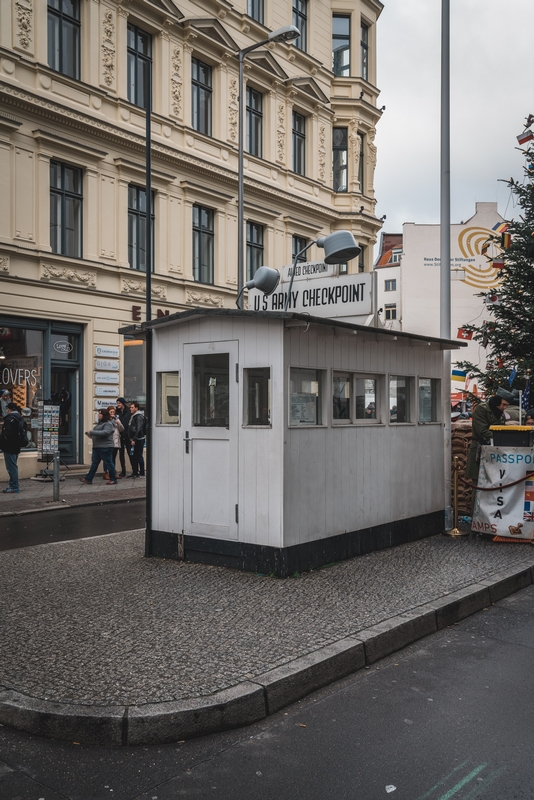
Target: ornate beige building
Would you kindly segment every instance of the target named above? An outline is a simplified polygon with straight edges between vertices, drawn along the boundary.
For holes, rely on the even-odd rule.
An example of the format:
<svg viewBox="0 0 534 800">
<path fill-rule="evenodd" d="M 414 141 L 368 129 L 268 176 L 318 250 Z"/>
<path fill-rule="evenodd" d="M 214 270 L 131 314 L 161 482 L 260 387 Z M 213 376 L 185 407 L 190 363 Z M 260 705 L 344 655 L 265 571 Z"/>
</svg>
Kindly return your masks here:
<svg viewBox="0 0 534 800">
<path fill-rule="evenodd" d="M 336 229 L 349 228 L 363 248 L 359 263 L 348 264 L 348 271 L 372 269 L 372 248 L 381 224 L 374 215 L 375 126 L 381 113 L 377 108 L 375 29 L 383 5 L 377 0 L 11 0 L 0 0 L 0 272 L 3 287 L 0 312 L 0 388 L 7 388 L 32 417 L 33 443 L 37 445 L 37 402 L 51 399 L 61 405 L 60 444 L 65 462 L 87 462 L 87 441 L 82 432 L 93 425 L 96 408 L 115 400 L 118 394 L 143 400 L 142 344 L 120 337 L 117 328 L 144 318 L 145 142 L 145 78 L 148 62 L 152 68 L 153 315 L 193 306 L 230 307 L 235 303 L 237 281 L 238 51 L 260 41 L 283 25 L 296 24 L 302 35 L 293 44 L 271 43 L 252 52 L 245 59 L 245 202 L 247 274 L 262 264 L 279 267 L 291 262 L 292 254 L 307 242 Z M 24 452 L 19 461 L 23 476 L 36 473 L 37 447 Z"/>
</svg>

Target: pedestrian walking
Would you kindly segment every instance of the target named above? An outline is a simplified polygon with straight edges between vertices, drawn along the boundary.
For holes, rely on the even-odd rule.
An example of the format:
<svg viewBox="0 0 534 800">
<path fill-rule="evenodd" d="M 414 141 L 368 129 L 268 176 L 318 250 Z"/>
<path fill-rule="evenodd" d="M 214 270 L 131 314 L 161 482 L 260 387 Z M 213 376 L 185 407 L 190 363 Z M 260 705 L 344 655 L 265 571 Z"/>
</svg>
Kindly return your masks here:
<svg viewBox="0 0 534 800">
<path fill-rule="evenodd" d="M 123 427 L 123 431 L 120 438 L 120 449 L 119 454 L 121 469 L 118 478 L 122 478 L 126 477 L 126 453 L 127 455 L 133 472 L 133 466 L 130 455 L 131 446 L 128 431 L 129 422 L 131 417 L 131 412 L 126 402 L 125 398 L 121 397 L 117 401 L 117 413 L 116 415 Z"/>
<path fill-rule="evenodd" d="M 129 422 L 128 433 L 132 449 L 131 453 L 132 471 L 131 477 L 135 478 L 140 477 L 145 477 L 145 465 L 143 455 L 143 451 L 145 443 L 146 427 L 146 421 L 143 413 L 139 407 L 139 403 L 133 401 L 130 405 L 131 417 Z"/>
<path fill-rule="evenodd" d="M 114 425 L 113 440 L 114 445 L 113 447 L 112 460 L 116 471 L 116 458 L 117 454 L 120 450 L 121 439 L 121 435 L 124 430 L 123 426 L 116 414 L 116 410 L 114 406 L 109 406 L 108 409 L 111 421 Z M 106 480 L 110 479 L 109 473 L 105 471 L 104 476 Z"/>
<path fill-rule="evenodd" d="M 111 421 L 108 409 L 104 409 L 98 412 L 98 421 L 92 431 L 86 431 L 86 435 L 93 440 L 92 459 L 90 469 L 86 476 L 80 479 L 81 483 L 91 484 L 97 469 L 101 461 L 103 461 L 104 469 L 109 475 L 109 479 L 106 485 L 112 485 L 117 483 L 115 467 L 112 459 L 114 443 L 113 436 L 115 428 L 114 423 Z"/>
<path fill-rule="evenodd" d="M 3 451 L 5 464 L 9 477 L 9 484 L 7 488 L 3 490 L 3 493 L 19 493 L 18 458 L 22 445 L 23 438 L 22 433 L 25 438 L 25 426 L 23 422 L 19 407 L 14 402 L 8 402 L 6 406 L 6 414 L 3 421 L 2 430 L 0 434 L 0 450 Z"/>
</svg>

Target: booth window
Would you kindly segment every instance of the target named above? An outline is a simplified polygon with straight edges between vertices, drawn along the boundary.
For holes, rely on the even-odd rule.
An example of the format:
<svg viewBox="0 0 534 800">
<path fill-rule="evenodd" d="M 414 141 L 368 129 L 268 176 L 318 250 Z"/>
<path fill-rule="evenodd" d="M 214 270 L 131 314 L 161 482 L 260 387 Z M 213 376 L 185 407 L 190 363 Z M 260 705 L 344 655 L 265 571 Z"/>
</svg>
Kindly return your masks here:
<svg viewBox="0 0 534 800">
<path fill-rule="evenodd" d="M 317 425 L 322 425 L 321 405 L 322 401 L 321 382 L 321 370 L 300 368 L 291 368 L 290 373 L 290 426 Z"/>
<path fill-rule="evenodd" d="M 333 420 L 337 422 L 342 421 L 351 422 L 351 392 L 352 374 L 345 374 L 335 373 L 333 377 Z"/>
<path fill-rule="evenodd" d="M 410 416 L 410 406 L 411 400 L 410 391 L 412 380 L 410 377 L 402 376 L 390 376 L 389 389 L 389 397 L 390 423 L 407 423 L 411 421 Z"/>
<path fill-rule="evenodd" d="M 146 401 L 146 389 L 145 385 L 146 367 L 146 363 L 145 340 L 126 335 L 124 339 L 124 347 L 123 351 L 124 365 L 124 395 L 128 402 L 134 400 L 143 405 Z"/>
<path fill-rule="evenodd" d="M 423 378 L 419 378 L 419 423 L 429 423 L 438 421 L 438 414 L 440 390 L 440 381 L 437 379 Z"/>
<path fill-rule="evenodd" d="M 171 424 L 180 425 L 180 383 L 179 372 L 174 372 L 157 372 L 157 379 L 156 387 L 157 395 L 157 406 L 156 423 L 167 425 Z"/>
<path fill-rule="evenodd" d="M 356 390 L 355 394 L 356 404 L 356 420 L 360 420 L 377 421 L 377 408 L 378 404 L 377 399 L 377 379 L 370 377 L 356 377 Z"/>
<path fill-rule="evenodd" d="M 193 410 L 194 426 L 203 427 L 229 427 L 229 353 L 218 354 L 213 353 L 205 355 L 193 355 Z"/>
<path fill-rule="evenodd" d="M 245 402 L 246 416 L 245 425 L 254 426 L 270 426 L 271 422 L 271 392 L 270 367 L 258 367 L 244 369 Z"/>
</svg>

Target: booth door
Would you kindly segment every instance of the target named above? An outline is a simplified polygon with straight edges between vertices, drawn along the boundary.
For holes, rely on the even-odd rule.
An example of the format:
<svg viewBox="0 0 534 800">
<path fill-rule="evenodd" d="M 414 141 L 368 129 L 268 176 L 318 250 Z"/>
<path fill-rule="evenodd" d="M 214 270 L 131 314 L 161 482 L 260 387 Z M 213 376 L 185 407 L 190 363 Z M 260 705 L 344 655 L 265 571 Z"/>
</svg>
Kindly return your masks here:
<svg viewBox="0 0 534 800">
<path fill-rule="evenodd" d="M 184 345 L 183 393 L 184 471 L 184 533 L 197 536 L 207 536 L 225 539 L 237 539 L 238 465 L 238 384 L 237 379 L 238 341 Z"/>
</svg>

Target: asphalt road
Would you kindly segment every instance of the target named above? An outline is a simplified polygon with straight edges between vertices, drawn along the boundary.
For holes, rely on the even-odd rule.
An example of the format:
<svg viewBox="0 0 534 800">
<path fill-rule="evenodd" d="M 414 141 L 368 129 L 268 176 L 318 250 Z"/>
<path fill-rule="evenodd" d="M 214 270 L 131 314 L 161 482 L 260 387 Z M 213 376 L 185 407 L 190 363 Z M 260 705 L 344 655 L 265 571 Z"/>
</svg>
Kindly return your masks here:
<svg viewBox="0 0 534 800">
<path fill-rule="evenodd" d="M 533 689 L 531 679 L 534 644 L 534 585 L 494 606 L 318 693 L 267 719 L 245 729 L 167 746 L 106 749 L 51 741 L 0 728 L 0 797 L 4 800 L 101 800 L 175 800 L 182 797 L 230 800 L 374 800 L 389 797 L 398 800 L 531 800 L 534 795 L 534 773 L 531 766 Z"/>
<path fill-rule="evenodd" d="M 102 535 L 125 530 L 132 530 L 145 527 L 145 499 L 141 499 L 101 505 L 76 507 L 54 511 L 39 512 L 3 518 L 0 525 L 0 551 L 29 546 Z"/>
</svg>

